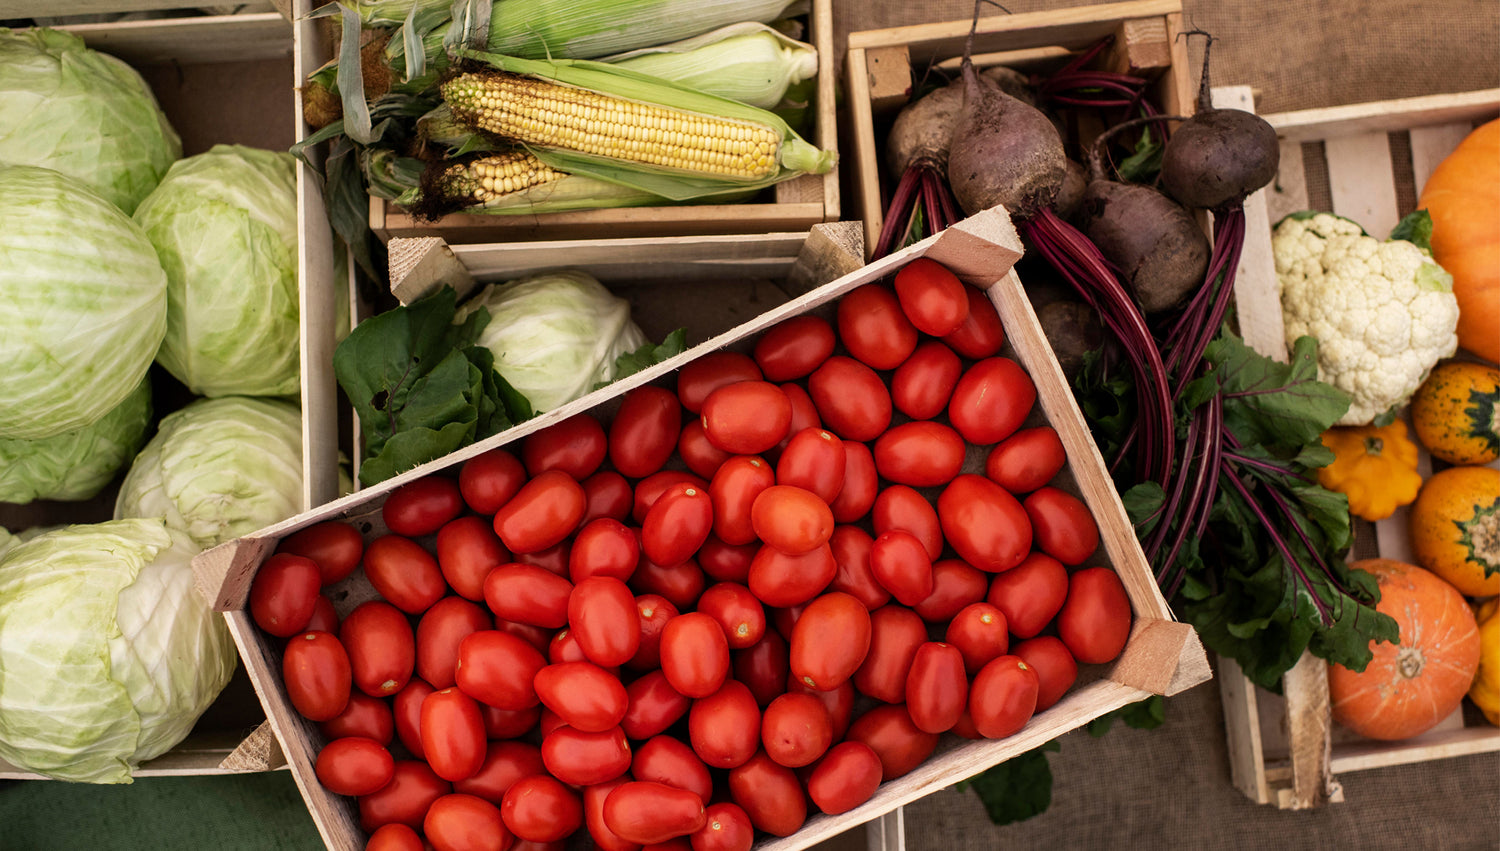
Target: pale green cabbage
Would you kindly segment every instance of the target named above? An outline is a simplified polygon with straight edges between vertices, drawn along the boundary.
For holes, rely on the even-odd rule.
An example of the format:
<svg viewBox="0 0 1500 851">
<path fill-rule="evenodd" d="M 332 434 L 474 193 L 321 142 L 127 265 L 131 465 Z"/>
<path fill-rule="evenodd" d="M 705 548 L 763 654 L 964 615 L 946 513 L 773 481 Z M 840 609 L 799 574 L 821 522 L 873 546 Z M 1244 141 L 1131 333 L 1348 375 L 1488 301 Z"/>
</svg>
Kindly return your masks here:
<svg viewBox="0 0 1500 851">
<path fill-rule="evenodd" d="M 176 162 L 158 187 L 138 208 L 134 217 L 156 249 L 169 282 L 167 331 L 156 359 L 197 395 L 295 395 L 300 385 L 297 232 L 294 161 L 290 154 L 219 144 L 207 152 Z"/>
<path fill-rule="evenodd" d="M 0 438 L 31 439 L 51 437 L 90 425 L 121 404 L 147 373 L 166 330 L 167 280 L 151 243 L 129 216 L 80 183 L 48 168 L 0 165 L 0 353 L 6 374 L 0 384 Z"/>
<path fill-rule="evenodd" d="M 129 215 L 156 186 L 173 161 L 181 157 L 181 143 L 145 82 L 137 72 L 117 58 L 91 50 L 76 35 L 44 28 L 12 31 L 0 27 L 0 162 L 48 167 L 80 180 Z"/>
<path fill-rule="evenodd" d="M 161 520 L 136 519 L 65 527 L 13 545 L 0 556 L 0 758 L 25 769 L 63 780 L 129 784 L 134 768 L 178 745 L 228 682 L 236 665 L 236 652 L 223 621 L 195 590 L 189 560 L 200 551 L 183 534 L 167 529 Z"/>
<path fill-rule="evenodd" d="M 152 415 L 150 379 L 143 379 L 125 401 L 93 424 L 52 437 L 33 440 L 0 439 L 0 502 L 24 504 L 39 499 L 73 501 L 90 499 L 105 487 L 141 447 Z"/>
<path fill-rule="evenodd" d="M 277 400 L 243 397 L 198 400 L 162 419 L 157 432 L 137 456 L 119 489 L 114 518 L 163 517 L 169 527 L 186 533 L 197 546 L 205 549 L 288 518 L 302 509 L 302 455 L 300 414 L 296 406 Z"/>
<path fill-rule="evenodd" d="M 610 293 L 600 282 L 583 272 L 569 270 L 534 275 L 506 283 L 490 285 L 459 307 L 455 321 L 460 323 L 482 305 L 492 317 L 478 341 L 494 353 L 496 371 L 528 400 L 536 412 L 553 410 L 614 379 L 616 357 L 644 345 L 648 339 L 631 318 L 629 302 Z"/>
</svg>

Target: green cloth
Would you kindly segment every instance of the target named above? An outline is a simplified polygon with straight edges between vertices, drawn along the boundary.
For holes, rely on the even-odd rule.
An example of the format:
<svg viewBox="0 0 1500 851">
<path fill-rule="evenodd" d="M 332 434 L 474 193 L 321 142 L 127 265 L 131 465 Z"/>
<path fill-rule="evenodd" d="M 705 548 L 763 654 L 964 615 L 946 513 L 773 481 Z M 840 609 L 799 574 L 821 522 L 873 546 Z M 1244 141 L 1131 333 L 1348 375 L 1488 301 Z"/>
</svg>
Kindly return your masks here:
<svg viewBox="0 0 1500 851">
<path fill-rule="evenodd" d="M 208 851 L 318 851 L 324 847 L 288 770 L 254 774 L 141 778 L 129 785 L 95 785 L 45 781 L 0 781 L 0 848 L 4 851 L 78 851 L 82 849 L 133 851 L 137 849 L 201 849 Z"/>
</svg>

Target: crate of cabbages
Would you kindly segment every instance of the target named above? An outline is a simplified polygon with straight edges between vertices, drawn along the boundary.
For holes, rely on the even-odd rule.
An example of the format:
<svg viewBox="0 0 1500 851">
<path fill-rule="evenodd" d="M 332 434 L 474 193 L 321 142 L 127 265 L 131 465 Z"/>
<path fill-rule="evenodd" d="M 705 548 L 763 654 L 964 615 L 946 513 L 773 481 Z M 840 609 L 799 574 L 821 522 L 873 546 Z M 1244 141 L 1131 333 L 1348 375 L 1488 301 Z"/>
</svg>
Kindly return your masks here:
<svg viewBox="0 0 1500 851">
<path fill-rule="evenodd" d="M 411 5 L 370 1 L 348 4 L 340 24 L 337 5 L 322 7 L 326 19 L 299 14 L 298 39 L 320 57 L 302 87 L 304 113 L 316 141 L 327 139 L 343 164 L 329 173 L 328 194 L 336 225 L 366 226 L 380 239 L 437 234 L 452 244 L 577 239 L 808 231 L 812 224 L 839 219 L 832 0 L 757 0 L 753 2 L 665 0 L 628 6 L 609 2 L 501 2 L 483 6 L 487 21 L 453 20 L 447 0 L 426 0 L 411 17 Z M 345 34 L 359 39 L 360 50 L 342 48 Z M 302 0 L 304 12 L 321 4 Z M 364 65 L 364 75 L 344 73 Z"/>
<path fill-rule="evenodd" d="M 444 845 L 475 830 L 492 846 L 590 837 L 601 848 L 684 840 L 716 847 L 804 849 L 1150 695 L 1175 693 L 1210 677 L 1193 630 L 1172 618 L 1145 563 L 1128 518 L 1011 267 L 1021 252 L 1007 213 L 997 208 L 744 320 L 694 347 L 478 443 L 204 554 L 194 563 L 200 586 L 227 617 L 325 842 L 333 849 L 358 849 L 375 836 Z M 322 590 L 336 602 L 339 621 L 309 622 L 327 568 L 346 577 Z M 421 313 L 450 311 L 454 295 L 443 287 L 403 308 Z M 483 284 L 483 248 L 453 254 Z M 725 273 L 725 258 L 699 262 L 705 282 Z"/>
<path fill-rule="evenodd" d="M 1280 695 L 1259 686 L 1229 659 L 1221 660 L 1221 680 L 1234 784 L 1254 801 L 1301 809 L 1344 799 L 1339 775 L 1387 766 L 1500 751 L 1500 619 L 1495 616 L 1495 595 L 1500 592 L 1500 554 L 1495 547 L 1500 511 L 1500 366 L 1500 294 L 1495 246 L 1500 230 L 1500 89 L 1267 115 L 1281 142 L 1278 178 L 1246 207 L 1251 223 L 1237 289 L 1239 323 L 1248 341 L 1264 354 L 1283 359 L 1296 337 L 1319 338 L 1319 375 L 1350 396 L 1349 413 L 1322 437 L 1333 459 L 1317 473 L 1320 484 L 1346 496 L 1353 525 L 1352 565 L 1374 573 L 1381 597 L 1376 610 L 1395 619 L 1392 640 L 1372 643 L 1373 658 L 1360 673 L 1306 655 L 1280 682 Z M 1249 90 L 1225 93 L 1249 109 Z"/>
</svg>

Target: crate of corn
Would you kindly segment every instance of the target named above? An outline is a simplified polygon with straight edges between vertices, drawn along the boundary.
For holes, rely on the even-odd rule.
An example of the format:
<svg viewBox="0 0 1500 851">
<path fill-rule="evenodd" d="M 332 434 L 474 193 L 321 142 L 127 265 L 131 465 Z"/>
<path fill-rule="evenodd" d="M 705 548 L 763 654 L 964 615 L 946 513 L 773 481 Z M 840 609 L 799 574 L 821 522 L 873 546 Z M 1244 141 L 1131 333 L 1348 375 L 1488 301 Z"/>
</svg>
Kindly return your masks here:
<svg viewBox="0 0 1500 851">
<path fill-rule="evenodd" d="M 334 228 L 353 245 L 369 238 L 440 236 L 452 244 L 807 231 L 815 223 L 839 219 L 831 0 L 802 3 L 774 0 L 622 4 L 608 0 L 495 3 L 487 20 L 454 18 L 447 0 L 397 4 L 362 0 L 299 16 L 298 36 L 324 64 L 307 75 L 302 91 L 309 146 L 326 144 L 330 164 L 325 191 Z"/>
</svg>

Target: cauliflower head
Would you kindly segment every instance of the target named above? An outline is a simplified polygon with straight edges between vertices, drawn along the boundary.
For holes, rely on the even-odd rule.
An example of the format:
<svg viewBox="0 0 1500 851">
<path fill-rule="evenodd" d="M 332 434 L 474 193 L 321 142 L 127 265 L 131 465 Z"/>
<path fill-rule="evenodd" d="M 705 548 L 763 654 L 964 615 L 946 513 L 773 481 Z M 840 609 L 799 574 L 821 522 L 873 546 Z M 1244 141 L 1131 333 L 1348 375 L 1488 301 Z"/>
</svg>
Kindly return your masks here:
<svg viewBox="0 0 1500 851">
<path fill-rule="evenodd" d="M 1351 406 L 1338 425 L 1363 425 L 1409 399 L 1439 360 L 1456 353 L 1458 309 L 1450 275 L 1413 243 L 1402 240 L 1382 241 L 1365 234 L 1357 223 L 1325 212 L 1310 216 L 1285 218 L 1274 229 L 1272 243 L 1288 345 L 1308 334 L 1319 340 L 1319 378 L 1351 396 Z"/>
</svg>

